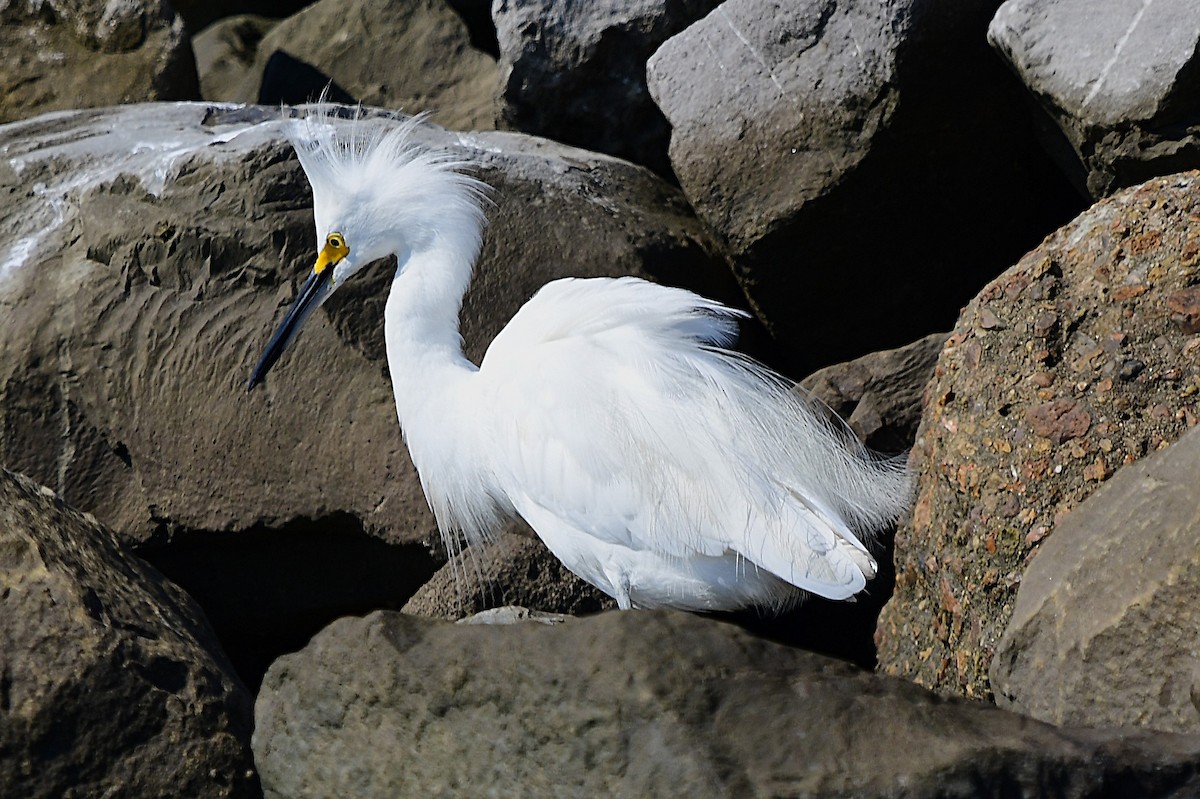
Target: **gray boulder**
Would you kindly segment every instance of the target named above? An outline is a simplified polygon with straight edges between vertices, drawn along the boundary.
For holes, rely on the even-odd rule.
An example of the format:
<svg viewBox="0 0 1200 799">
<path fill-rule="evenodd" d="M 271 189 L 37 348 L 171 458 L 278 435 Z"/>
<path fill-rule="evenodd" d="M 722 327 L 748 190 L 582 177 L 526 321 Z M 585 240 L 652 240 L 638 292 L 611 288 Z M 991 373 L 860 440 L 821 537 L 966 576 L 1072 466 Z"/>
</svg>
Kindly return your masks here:
<svg viewBox="0 0 1200 799">
<path fill-rule="evenodd" d="M 332 98 L 393 109 L 407 113 L 429 112 L 433 121 L 448 128 L 465 130 L 493 128 L 500 76 L 494 59 L 472 47 L 465 22 L 442 0 L 375 2 L 368 0 L 320 0 L 274 26 L 259 42 L 255 59 L 241 80 L 210 99 L 270 105 L 302 103 L 316 99 L 332 79 Z"/>
<path fill-rule="evenodd" d="M 1200 732 L 1200 659 L 1195 642 L 1200 639 L 1200 612 L 1194 599 L 1200 594 L 1200 499 L 1195 488 L 1200 470 L 1200 428 L 1159 453 L 1124 468 L 1067 517 L 1035 557 L 1023 577 L 1011 620 L 992 661 L 990 676 L 998 704 L 1051 723 L 1084 726 L 1140 726 L 1173 731 Z"/>
<path fill-rule="evenodd" d="M 92 107 L 151 100 L 197 99 L 200 95 L 193 53 L 182 21 L 165 0 L 41 0 L 37 2 L 0 2 L 0 85 L 3 89 L 3 100 L 0 104 L 0 124 L 54 110 Z"/>
<path fill-rule="evenodd" d="M 988 672 L 995 649 L 1012 616 L 1019 586 L 1038 548 L 1052 541 L 1064 520 L 1119 469 L 1179 439 L 1200 417 L 1196 391 L 1200 383 L 1200 246 L 1195 219 L 1200 218 L 1200 172 L 1155 179 L 1101 201 L 1047 239 L 979 293 L 964 310 L 939 357 L 909 462 L 916 476 L 913 512 L 899 522 L 895 546 L 896 588 L 880 617 L 877 635 L 880 669 L 938 690 L 983 699 L 991 696 Z M 1129 575 L 1146 564 L 1125 562 Z M 1156 658 L 1152 643 L 1142 657 Z"/>
<path fill-rule="evenodd" d="M 184 592 L 120 547 L 114 535 L 92 517 L 68 508 L 52 491 L 0 468 L 0 717 L 0 795 L 28 799 L 56 799 L 67 796 L 115 796 L 151 799 L 167 796 L 252 799 L 259 794 L 250 751 L 251 699 L 225 659 L 199 607 Z"/>
<path fill-rule="evenodd" d="M 246 395 L 246 377 L 315 258 L 310 190 L 283 132 L 279 109 L 213 109 L 201 104 L 158 104 L 41 117 L 0 129 L 0 197 L 0 314 L 8 331 L 0 341 L 0 460 L 55 488 L 66 500 L 99 517 L 205 602 L 222 634 L 253 617 L 257 633 L 286 627 L 280 615 L 255 616 L 274 600 L 306 625 L 287 634 L 299 645 L 320 625 L 343 613 L 402 603 L 441 564 L 440 539 L 401 438 L 383 356 L 382 311 L 392 274 L 385 264 L 365 272 L 335 295 L 259 391 Z M 477 175 L 494 186 L 481 263 L 465 304 L 463 332 L 469 356 L 477 359 L 519 306 L 547 281 L 562 276 L 639 275 L 704 289 L 729 278 L 711 242 L 677 190 L 632 164 L 517 134 L 458 135 L 428 126 L 421 141 L 482 163 Z M 335 579 L 323 568 L 359 556 L 393 567 L 352 570 Z"/>
<path fill-rule="evenodd" d="M 646 61 L 661 44 L 718 5 L 720 0 L 649 0 L 566 3 L 549 0 L 495 0 L 491 9 L 499 44 L 503 92 L 499 118 L 504 126 L 642 163 L 660 174 L 671 174 L 667 150 L 671 128 L 651 98 L 646 85 Z"/>
<path fill-rule="evenodd" d="M 788 4 L 765 0 L 730 0 L 667 42 L 652 57 L 647 65 L 649 91 L 672 125 L 670 156 L 676 175 L 698 214 L 724 238 L 743 287 L 780 346 L 796 360 L 795 373 L 914 341 L 932 330 L 949 328 L 962 305 L 983 285 L 1083 205 L 1036 144 L 1018 87 L 985 45 L 984 34 L 996 0 L 944 3 L 925 0 L 807 0 Z"/>
<path fill-rule="evenodd" d="M 1163 0 L 1131 3 L 1118 0 L 1009 0 L 1000 7 L 988 30 L 988 40 L 1008 61 L 1052 121 L 1044 127 L 1047 148 L 1078 187 L 1096 199 L 1154 176 L 1200 167 L 1200 7 L 1192 0 Z"/>
<path fill-rule="evenodd" d="M 257 700 L 253 747 L 267 798 L 497 795 L 537 797 L 652 796 L 734 797 L 755 796 L 956 798 L 1009 795 L 1071 797 L 1182 797 L 1200 790 L 1200 737 L 1136 732 L 1061 730 L 981 704 L 942 700 L 910 683 L 862 672 L 846 664 L 755 638 L 729 625 L 681 613 L 607 613 L 557 624 L 459 625 L 380 611 L 360 619 L 342 619 L 324 630 L 302 651 L 274 663 Z"/>
</svg>

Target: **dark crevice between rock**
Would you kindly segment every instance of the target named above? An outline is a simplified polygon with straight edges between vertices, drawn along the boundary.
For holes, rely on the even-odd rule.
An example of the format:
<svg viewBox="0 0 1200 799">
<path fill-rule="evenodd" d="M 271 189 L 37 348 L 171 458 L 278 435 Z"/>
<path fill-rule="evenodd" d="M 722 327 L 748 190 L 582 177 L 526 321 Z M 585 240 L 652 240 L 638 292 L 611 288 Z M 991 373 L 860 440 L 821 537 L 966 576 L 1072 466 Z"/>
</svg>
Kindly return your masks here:
<svg viewBox="0 0 1200 799">
<path fill-rule="evenodd" d="M 798 606 L 782 614 L 774 615 L 760 608 L 728 613 L 710 614 L 717 618 L 731 622 L 754 634 L 776 642 L 844 660 L 873 671 L 877 663 L 877 653 L 874 635 L 878 618 L 883 607 L 892 596 L 895 583 L 894 552 L 894 529 L 882 532 L 874 545 L 868 544 L 878 564 L 878 574 L 852 602 L 834 601 L 811 595 Z"/>
<path fill-rule="evenodd" d="M 394 546 L 368 534 L 359 520 L 349 513 L 337 513 L 318 519 L 296 519 L 278 527 L 257 526 L 237 532 L 173 531 L 168 543 L 151 543 L 137 553 L 194 597 L 203 609 L 237 673 L 252 693 L 256 692 L 269 665 L 280 656 L 301 649 L 317 631 L 339 617 L 365 614 L 377 609 L 398 609 L 441 565 L 427 548 L 418 544 Z"/>
</svg>

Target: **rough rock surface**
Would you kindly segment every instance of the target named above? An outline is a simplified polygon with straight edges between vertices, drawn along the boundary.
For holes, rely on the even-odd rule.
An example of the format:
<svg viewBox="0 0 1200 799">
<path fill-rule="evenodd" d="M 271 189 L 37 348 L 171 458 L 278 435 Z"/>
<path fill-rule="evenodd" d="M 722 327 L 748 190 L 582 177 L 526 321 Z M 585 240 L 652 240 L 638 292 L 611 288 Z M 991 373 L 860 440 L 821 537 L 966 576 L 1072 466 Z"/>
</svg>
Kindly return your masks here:
<svg viewBox="0 0 1200 799">
<path fill-rule="evenodd" d="M 614 601 L 567 570 L 531 532 L 524 534 L 508 532 L 486 546 L 465 549 L 460 559 L 448 563 L 412 596 L 401 610 L 409 614 L 454 620 L 484 611 L 505 606 L 519 606 L 535 611 L 577 615 L 615 607 Z"/>
<path fill-rule="evenodd" d="M 164 0 L 45 0 L 41 2 L 5 2 L 0 5 L 0 124 L 52 110 L 92 107 L 150 100 L 196 99 L 200 96 L 192 49 L 182 21 Z"/>
<path fill-rule="evenodd" d="M 999 643 L 989 673 L 998 704 L 1048 722 L 1081 726 L 1139 726 L 1172 731 L 1200 732 L 1200 659 L 1195 642 L 1200 639 L 1200 546 L 1200 501 L 1195 482 L 1200 470 L 1200 430 L 1193 430 L 1162 452 L 1124 468 L 1067 517 L 1034 558 L 1024 576 L 1008 628 Z"/>
<path fill-rule="evenodd" d="M 931 334 L 909 345 L 892 350 L 869 354 L 854 360 L 824 368 L 802 380 L 800 386 L 827 406 L 848 424 L 856 436 L 872 450 L 883 453 L 900 453 L 912 448 L 921 416 L 924 389 L 932 377 L 937 360 L 947 336 L 943 334 Z"/>
<path fill-rule="evenodd" d="M 0 461 L 54 487 L 71 503 L 94 513 L 129 540 L 166 548 L 148 554 L 191 592 L 221 599 L 235 625 L 264 603 L 254 587 L 270 583 L 308 608 L 347 581 L 321 578 L 319 564 L 339 562 L 350 549 L 393 564 L 363 539 L 373 535 L 398 545 L 410 568 L 372 571 L 371 603 L 402 602 L 432 573 L 435 526 L 402 442 L 383 356 L 382 311 L 392 272 L 384 264 L 364 272 L 332 298 L 262 388 L 246 395 L 247 375 L 311 265 L 315 250 L 310 191 L 283 133 L 278 109 L 213 112 L 203 104 L 137 106 L 39 118 L 0 129 L 0 314 L 8 331 L 0 343 Z M 478 176 L 495 186 L 481 264 L 465 305 L 467 355 L 478 360 L 491 338 L 541 285 L 555 277 L 636 274 L 700 288 L 709 294 L 728 275 L 678 191 L 632 164 L 516 134 L 451 135 L 430 126 L 423 140 L 482 162 Z M 347 595 L 314 615 L 365 610 L 361 588 L 346 584 Z M 311 580 L 278 584 L 281 565 L 302 563 Z M 263 574 L 232 581 L 233 562 L 256 563 Z M 172 559 L 167 550 L 188 544 L 207 551 Z"/>
<path fill-rule="evenodd" d="M 782 348 L 795 360 L 794 374 L 914 341 L 935 329 L 947 329 L 968 299 L 1045 235 L 1083 208 L 1081 202 L 1036 143 L 1019 87 L 986 46 L 984 31 L 997 3 L 992 0 L 940 3 L 923 0 L 810 0 L 787 4 L 766 0 L 730 0 L 662 46 L 648 62 L 648 88 L 672 125 L 670 152 L 674 170 L 698 214 L 724 237 L 743 287 Z"/>
<path fill-rule="evenodd" d="M 199 608 L 186 594 L 134 556 L 122 550 L 113 534 L 91 517 L 68 508 L 52 491 L 0 468 L 0 792 L 1 796 L 34 799 L 79 796 L 164 797 L 254 797 L 259 793 L 248 744 L 252 725 L 250 696 L 234 676 Z"/>
<path fill-rule="evenodd" d="M 942 700 L 909 683 L 860 671 L 846 664 L 757 639 L 731 626 L 680 613 L 608 613 L 558 624 L 457 625 L 381 611 L 362 619 L 342 619 L 322 631 L 305 650 L 274 663 L 257 701 L 254 749 L 267 797 L 371 797 L 464 795 L 486 788 L 496 795 L 540 797 L 648 796 L 967 797 L 1014 795 L 1073 797 L 1179 796 L 1200 790 L 1200 736 L 1060 730 L 981 704 Z"/>
<path fill-rule="evenodd" d="M 1163 447 L 1197 423 L 1200 370 L 1200 172 L 1157 179 L 1098 203 L 1052 236 L 988 286 L 966 307 L 939 360 L 910 462 L 918 477 L 914 511 L 896 532 L 896 591 L 882 614 L 877 635 L 881 668 L 943 691 L 984 698 L 990 694 L 987 675 L 994 649 L 1012 614 L 1015 595 L 1031 556 L 1063 519 L 1118 468 Z"/>
<path fill-rule="evenodd" d="M 552 0 L 495 0 L 492 11 L 499 43 L 503 88 L 500 115 L 502 125 L 641 163 L 661 174 L 671 173 L 667 150 L 671 128 L 646 88 L 646 61 L 663 42 L 715 8 L 720 0 L 650 0 L 565 3 Z"/>
<path fill-rule="evenodd" d="M 1155 176 L 1200 167 L 1200 7 L 1192 0 L 1164 0 L 1137 2 L 1118 0 L 1009 0 L 1000 7 L 988 30 L 988 40 L 1006 58 L 1053 121 L 1045 131 L 1048 150 L 1080 188 L 1097 198 Z"/>
<path fill-rule="evenodd" d="M 429 111 L 434 122 L 449 128 L 464 130 L 493 128 L 500 78 L 494 59 L 472 47 L 465 23 L 443 0 L 372 2 L 368 0 L 321 0 L 276 25 L 259 43 L 256 58 L 241 83 L 226 96 L 214 96 L 207 99 L 262 103 L 268 105 L 302 103 L 317 98 L 331 78 L 336 88 L 346 94 L 341 99 L 413 113 Z"/>
</svg>

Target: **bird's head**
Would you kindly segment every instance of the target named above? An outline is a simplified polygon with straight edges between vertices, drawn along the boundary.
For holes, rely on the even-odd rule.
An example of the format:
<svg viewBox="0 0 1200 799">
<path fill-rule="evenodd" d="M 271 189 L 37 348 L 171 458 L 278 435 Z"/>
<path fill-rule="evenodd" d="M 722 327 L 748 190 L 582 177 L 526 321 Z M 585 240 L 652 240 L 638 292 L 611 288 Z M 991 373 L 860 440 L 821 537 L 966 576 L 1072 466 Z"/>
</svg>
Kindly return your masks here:
<svg viewBox="0 0 1200 799">
<path fill-rule="evenodd" d="M 412 139 L 422 120 L 417 116 L 401 123 L 362 119 L 336 120 L 335 108 L 321 103 L 307 118 L 292 121 L 289 136 L 312 189 L 318 248 L 315 261 L 293 305 L 270 340 L 249 381 L 248 391 L 258 384 L 292 342 L 307 319 L 342 285 L 366 264 L 395 255 L 402 271 L 411 254 L 429 248 L 450 236 L 461 242 L 472 262 L 479 249 L 483 219 L 481 201 L 487 186 L 457 170 L 466 163 L 417 146 Z"/>
</svg>

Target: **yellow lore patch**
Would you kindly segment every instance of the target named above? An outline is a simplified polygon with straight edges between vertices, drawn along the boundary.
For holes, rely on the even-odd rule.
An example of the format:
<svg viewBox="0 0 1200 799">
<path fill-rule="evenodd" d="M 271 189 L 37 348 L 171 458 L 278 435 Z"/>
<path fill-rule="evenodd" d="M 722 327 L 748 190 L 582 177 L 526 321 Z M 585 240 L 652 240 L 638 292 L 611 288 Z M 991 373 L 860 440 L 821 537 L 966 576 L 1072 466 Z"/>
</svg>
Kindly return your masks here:
<svg viewBox="0 0 1200 799">
<path fill-rule="evenodd" d="M 332 233 L 327 236 L 326 241 L 319 253 L 313 269 L 315 274 L 321 274 L 325 268 L 336 264 L 348 256 L 350 250 L 343 236 L 339 233 Z"/>
</svg>

